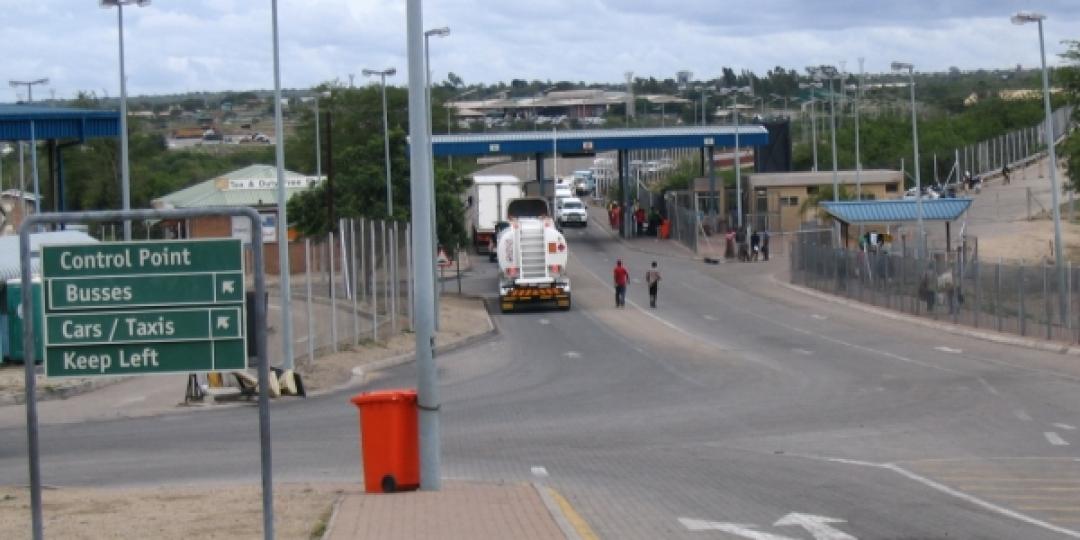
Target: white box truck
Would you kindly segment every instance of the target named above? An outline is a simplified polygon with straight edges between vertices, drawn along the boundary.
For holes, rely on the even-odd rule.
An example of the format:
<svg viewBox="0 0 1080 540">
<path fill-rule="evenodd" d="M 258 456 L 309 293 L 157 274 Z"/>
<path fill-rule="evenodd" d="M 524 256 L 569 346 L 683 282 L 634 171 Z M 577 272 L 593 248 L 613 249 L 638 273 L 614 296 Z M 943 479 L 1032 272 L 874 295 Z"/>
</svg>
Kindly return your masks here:
<svg viewBox="0 0 1080 540">
<path fill-rule="evenodd" d="M 507 221 L 507 205 L 510 200 L 522 197 L 523 191 L 522 181 L 518 177 L 510 175 L 475 175 L 473 179 L 473 185 L 470 192 L 471 205 L 469 209 L 472 232 L 472 241 L 478 254 L 489 253 L 495 241 L 496 230 L 498 223 Z"/>
</svg>

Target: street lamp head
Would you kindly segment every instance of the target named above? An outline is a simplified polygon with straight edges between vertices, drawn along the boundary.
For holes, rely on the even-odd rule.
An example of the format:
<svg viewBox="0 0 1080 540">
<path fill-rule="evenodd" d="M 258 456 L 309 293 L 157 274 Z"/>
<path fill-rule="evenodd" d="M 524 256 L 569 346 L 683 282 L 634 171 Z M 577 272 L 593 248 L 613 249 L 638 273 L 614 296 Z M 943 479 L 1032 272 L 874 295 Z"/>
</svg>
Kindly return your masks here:
<svg viewBox="0 0 1080 540">
<path fill-rule="evenodd" d="M 424 32 L 425 37 L 435 36 L 440 37 L 447 37 L 450 33 L 450 27 L 441 27 L 439 28 L 430 29 Z"/>
<path fill-rule="evenodd" d="M 891 63 L 891 69 L 894 71 L 909 71 L 909 72 L 913 71 L 913 65 L 910 63 L 895 61 Z"/>
<path fill-rule="evenodd" d="M 1045 19 L 1046 16 L 1038 13 L 1021 11 L 1015 14 L 1010 19 L 1013 24 L 1020 25 L 1035 22 L 1039 22 Z"/>
<path fill-rule="evenodd" d="M 104 9 L 107 9 L 112 7 L 134 5 L 138 7 L 144 7 L 151 4 L 151 0 L 99 0 L 99 6 Z"/>
<path fill-rule="evenodd" d="M 362 71 L 362 75 L 367 76 L 391 76 L 396 74 L 396 68 L 392 67 L 383 70 L 363 69 Z"/>
</svg>

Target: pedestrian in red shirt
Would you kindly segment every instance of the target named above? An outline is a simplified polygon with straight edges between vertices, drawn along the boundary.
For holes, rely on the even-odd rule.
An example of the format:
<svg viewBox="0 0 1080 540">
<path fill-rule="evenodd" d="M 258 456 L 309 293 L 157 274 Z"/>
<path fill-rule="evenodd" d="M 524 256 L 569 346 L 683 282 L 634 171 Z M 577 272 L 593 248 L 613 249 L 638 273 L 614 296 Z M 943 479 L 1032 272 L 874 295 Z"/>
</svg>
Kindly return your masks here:
<svg viewBox="0 0 1080 540">
<path fill-rule="evenodd" d="M 644 235 L 644 229 L 646 221 L 646 212 L 642 207 L 638 207 L 634 213 L 634 217 L 636 224 L 636 234 L 640 236 Z"/>
<path fill-rule="evenodd" d="M 623 265 L 621 260 L 617 260 L 616 265 L 613 272 L 614 278 L 616 297 L 616 307 L 625 307 L 625 299 L 626 289 L 629 277 L 628 271 Z"/>
</svg>

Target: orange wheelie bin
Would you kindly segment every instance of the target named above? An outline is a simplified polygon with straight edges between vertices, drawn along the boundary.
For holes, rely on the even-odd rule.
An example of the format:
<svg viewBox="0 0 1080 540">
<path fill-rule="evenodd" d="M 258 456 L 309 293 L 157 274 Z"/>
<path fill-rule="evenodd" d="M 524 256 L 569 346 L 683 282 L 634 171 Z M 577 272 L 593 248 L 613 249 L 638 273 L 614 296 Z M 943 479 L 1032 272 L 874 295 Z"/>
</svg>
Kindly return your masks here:
<svg viewBox="0 0 1080 540">
<path fill-rule="evenodd" d="M 416 391 L 411 389 L 390 389 L 363 393 L 355 396 L 350 401 L 360 409 L 361 447 L 365 489 L 369 493 L 387 493 L 417 489 L 420 483 L 419 466 L 417 398 Z"/>
</svg>

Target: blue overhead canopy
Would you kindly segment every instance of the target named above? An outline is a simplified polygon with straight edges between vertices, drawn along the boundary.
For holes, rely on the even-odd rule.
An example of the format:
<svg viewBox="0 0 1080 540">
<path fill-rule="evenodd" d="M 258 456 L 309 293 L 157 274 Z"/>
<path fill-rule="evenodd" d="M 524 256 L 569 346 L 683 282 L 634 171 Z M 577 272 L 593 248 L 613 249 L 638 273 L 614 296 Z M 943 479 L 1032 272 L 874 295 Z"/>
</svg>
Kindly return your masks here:
<svg viewBox="0 0 1080 540">
<path fill-rule="evenodd" d="M 901 200 L 821 202 L 820 204 L 828 213 L 837 219 L 846 223 L 881 223 L 917 221 L 918 217 L 917 201 L 909 199 Z M 972 203 L 971 198 L 941 198 L 939 199 L 923 199 L 922 204 L 923 219 L 927 221 L 954 221 L 966 212 Z"/>
<path fill-rule="evenodd" d="M 434 135 L 432 139 L 434 156 L 550 153 L 555 149 L 561 153 L 587 153 L 617 150 L 631 150 L 673 148 L 735 147 L 736 130 L 735 126 L 696 126 L 690 127 L 656 128 L 637 128 L 594 130 L 541 131 Z M 760 146 L 768 143 L 768 133 L 765 127 L 757 125 L 738 126 L 739 146 Z"/>
<path fill-rule="evenodd" d="M 116 111 L 22 105 L 0 104 L 0 141 L 31 141 L 31 124 L 33 128 L 33 138 L 37 140 L 62 139 L 76 139 L 82 142 L 89 138 L 108 137 L 118 137 L 120 133 L 120 114 Z"/>
</svg>

